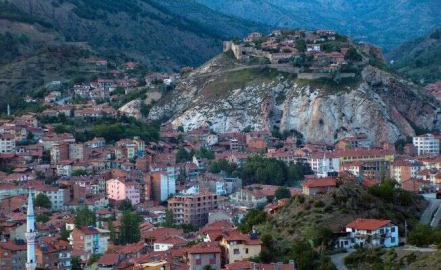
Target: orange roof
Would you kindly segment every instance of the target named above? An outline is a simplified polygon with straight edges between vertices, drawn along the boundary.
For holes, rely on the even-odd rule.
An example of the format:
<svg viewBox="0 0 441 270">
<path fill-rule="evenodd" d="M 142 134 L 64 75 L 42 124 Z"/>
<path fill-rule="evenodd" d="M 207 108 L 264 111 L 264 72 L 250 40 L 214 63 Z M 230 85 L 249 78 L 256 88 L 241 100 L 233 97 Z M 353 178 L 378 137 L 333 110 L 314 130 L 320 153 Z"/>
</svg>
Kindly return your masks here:
<svg viewBox="0 0 441 270">
<path fill-rule="evenodd" d="M 350 228 L 362 230 L 367 230 L 371 231 L 376 230 L 387 225 L 391 223 L 391 221 L 389 220 L 369 219 L 365 219 L 359 218 L 345 226 L 348 228 Z"/>
<path fill-rule="evenodd" d="M 302 186 L 310 188 L 325 187 L 335 187 L 337 184 L 337 179 L 333 177 L 329 177 L 325 178 L 321 178 L 313 179 L 309 180 L 302 184 Z"/>
<path fill-rule="evenodd" d="M 189 248 L 188 251 L 189 254 L 198 254 L 217 253 L 221 253 L 221 250 L 219 246 L 215 244 L 212 244 L 203 243 L 196 245 Z"/>
</svg>

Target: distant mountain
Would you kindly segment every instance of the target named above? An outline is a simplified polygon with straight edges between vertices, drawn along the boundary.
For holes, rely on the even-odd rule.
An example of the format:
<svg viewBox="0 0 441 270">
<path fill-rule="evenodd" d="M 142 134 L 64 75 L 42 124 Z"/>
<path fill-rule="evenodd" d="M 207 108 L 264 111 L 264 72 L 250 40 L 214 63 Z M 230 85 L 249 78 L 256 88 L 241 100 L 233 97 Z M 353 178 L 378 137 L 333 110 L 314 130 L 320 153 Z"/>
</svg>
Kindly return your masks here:
<svg viewBox="0 0 441 270">
<path fill-rule="evenodd" d="M 84 58 L 92 57 L 103 58 L 113 62 L 133 60 L 141 62 L 151 71 L 177 70 L 184 65 L 197 66 L 219 53 L 222 49 L 221 41 L 236 36 L 243 36 L 252 31 L 269 31 L 269 27 L 224 15 L 193 1 L 170 0 L 166 1 L 154 0 L 28 0 L 0 0 L 0 110 L 4 111 L 6 104 L 18 104 L 23 95 L 40 91 L 47 83 L 55 80 L 63 81 L 70 80 L 78 76 L 93 76 L 100 73 L 84 65 Z"/>
<path fill-rule="evenodd" d="M 291 28 L 297 27 L 302 28 L 332 28 L 361 41 L 367 41 L 378 45 L 387 50 L 397 46 L 405 41 L 425 35 L 437 27 L 441 26 L 441 0 L 409 0 L 405 1 L 387 0 L 336 0 L 332 1 L 326 0 L 199 0 L 196 1 L 222 13 L 278 27 Z"/>
<path fill-rule="evenodd" d="M 26 18 L 25 22 L 44 24 L 46 28 L 55 30 L 66 42 L 86 42 L 93 49 L 102 55 L 113 58 L 134 59 L 144 63 L 153 69 L 175 69 L 183 65 L 199 65 L 219 52 L 221 41 L 226 38 L 234 36 L 242 36 L 251 31 L 258 30 L 268 30 L 257 23 L 250 23 L 243 20 L 238 20 L 214 11 L 193 1 L 172 0 L 168 1 L 150 0 L 41 0 L 37 1 L 27 0 L 9 0 L 22 14 L 15 16 L 9 16 L 7 12 L 3 12 L 3 18 L 11 20 L 12 17 L 21 19 L 25 13 Z"/>
<path fill-rule="evenodd" d="M 403 43 L 402 45 L 394 49 L 386 55 L 387 61 L 393 61 L 392 67 L 400 73 L 416 82 L 423 84 L 432 83 L 441 80 L 441 28 L 424 37 Z"/>
</svg>

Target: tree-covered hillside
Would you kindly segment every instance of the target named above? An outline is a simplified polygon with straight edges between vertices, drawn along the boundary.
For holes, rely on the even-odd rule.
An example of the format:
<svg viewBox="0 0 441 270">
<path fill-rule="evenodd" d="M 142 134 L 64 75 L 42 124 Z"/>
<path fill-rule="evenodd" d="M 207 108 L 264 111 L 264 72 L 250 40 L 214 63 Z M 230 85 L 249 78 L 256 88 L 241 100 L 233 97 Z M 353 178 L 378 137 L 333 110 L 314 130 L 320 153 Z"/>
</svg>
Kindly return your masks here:
<svg viewBox="0 0 441 270">
<path fill-rule="evenodd" d="M 337 0 L 331 1 L 325 0 L 198 0 L 198 2 L 206 5 L 217 11 L 230 15 L 278 27 L 291 28 L 331 28 L 362 41 L 367 41 L 379 45 L 384 49 L 388 50 L 399 45 L 404 41 L 425 35 L 436 27 L 441 25 L 441 0 L 410 0 L 406 1 L 384 0 Z"/>
<path fill-rule="evenodd" d="M 400 73 L 418 83 L 423 84 L 432 83 L 441 80 L 441 27 L 428 36 L 407 42 L 396 48 L 386 55 L 386 56 L 389 61 L 393 61 L 392 67 Z"/>
</svg>

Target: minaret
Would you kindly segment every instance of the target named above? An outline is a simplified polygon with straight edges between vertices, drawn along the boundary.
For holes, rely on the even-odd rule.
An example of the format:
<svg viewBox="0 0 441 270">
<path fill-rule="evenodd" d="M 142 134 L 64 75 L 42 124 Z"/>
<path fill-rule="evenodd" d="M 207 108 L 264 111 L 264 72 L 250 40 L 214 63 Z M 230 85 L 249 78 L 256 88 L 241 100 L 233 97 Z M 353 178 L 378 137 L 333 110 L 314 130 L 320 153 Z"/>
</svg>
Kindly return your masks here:
<svg viewBox="0 0 441 270">
<path fill-rule="evenodd" d="M 36 235 L 35 226 L 35 219 L 33 205 L 32 191 L 30 188 L 29 193 L 28 199 L 27 216 L 27 228 L 26 232 L 27 248 L 27 258 L 26 269 L 29 270 L 35 270 L 37 265 L 36 266 L 35 247 L 35 242 L 37 234 Z"/>
</svg>

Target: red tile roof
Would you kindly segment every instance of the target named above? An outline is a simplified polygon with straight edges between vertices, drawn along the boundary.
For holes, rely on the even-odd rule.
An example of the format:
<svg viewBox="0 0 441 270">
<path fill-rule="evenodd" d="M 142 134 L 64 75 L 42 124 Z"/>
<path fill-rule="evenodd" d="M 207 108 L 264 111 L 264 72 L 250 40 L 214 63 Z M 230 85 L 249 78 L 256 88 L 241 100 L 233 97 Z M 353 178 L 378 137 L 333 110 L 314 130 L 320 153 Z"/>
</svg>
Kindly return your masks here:
<svg viewBox="0 0 441 270">
<path fill-rule="evenodd" d="M 345 226 L 348 228 L 350 228 L 362 230 L 367 230 L 371 231 L 376 230 L 387 225 L 391 223 L 391 221 L 389 220 L 369 219 L 365 219 L 359 218 Z"/>
<path fill-rule="evenodd" d="M 310 188 L 325 187 L 335 187 L 337 184 L 337 178 L 332 177 L 329 177 L 325 178 L 321 178 L 313 179 L 309 180 L 302 184 L 302 186 Z"/>
</svg>

